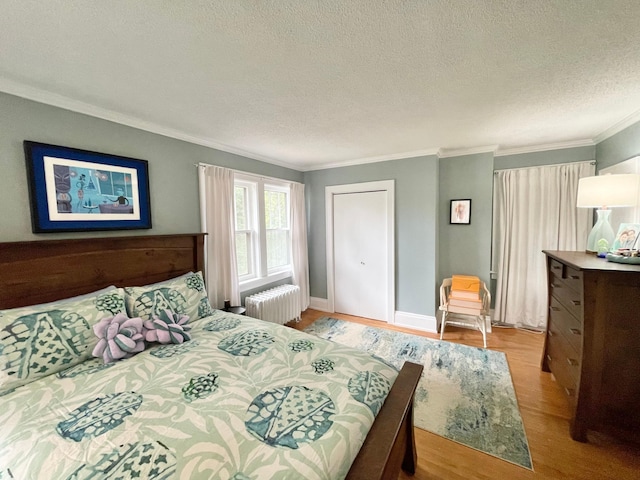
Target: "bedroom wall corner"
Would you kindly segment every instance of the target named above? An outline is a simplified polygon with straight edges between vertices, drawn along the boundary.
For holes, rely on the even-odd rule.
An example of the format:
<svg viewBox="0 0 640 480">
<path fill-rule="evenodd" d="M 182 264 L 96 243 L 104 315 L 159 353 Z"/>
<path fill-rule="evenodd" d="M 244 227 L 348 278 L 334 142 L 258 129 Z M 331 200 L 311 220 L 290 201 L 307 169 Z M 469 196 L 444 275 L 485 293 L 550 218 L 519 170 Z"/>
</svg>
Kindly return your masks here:
<svg viewBox="0 0 640 480">
<path fill-rule="evenodd" d="M 436 288 L 440 286 L 443 279 L 455 274 L 466 274 L 478 276 L 489 285 L 491 241 L 493 185 L 493 151 L 468 155 L 439 159 L 439 182 L 440 186 L 439 199 L 439 267 Z M 472 199 L 470 225 L 450 224 L 450 203 L 451 199 Z"/>
<path fill-rule="evenodd" d="M 629 159 L 640 154 L 640 121 L 633 124 L 612 136 L 600 142 L 596 146 L 596 167 L 598 171 Z"/>
</svg>

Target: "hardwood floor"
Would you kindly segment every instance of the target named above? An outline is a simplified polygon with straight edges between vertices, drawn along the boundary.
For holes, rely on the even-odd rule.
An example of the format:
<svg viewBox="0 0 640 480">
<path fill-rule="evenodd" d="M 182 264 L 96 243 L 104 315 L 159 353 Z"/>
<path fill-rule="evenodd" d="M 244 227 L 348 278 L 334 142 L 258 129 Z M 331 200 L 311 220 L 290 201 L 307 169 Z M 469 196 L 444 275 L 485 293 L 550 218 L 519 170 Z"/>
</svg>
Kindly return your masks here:
<svg viewBox="0 0 640 480">
<path fill-rule="evenodd" d="M 570 438 L 568 424 L 569 408 L 560 387 L 553 381 L 551 374 L 542 372 L 540 366 L 543 344 L 543 335 L 514 329 L 494 328 L 487 338 L 488 348 L 504 352 L 507 356 L 532 456 L 534 472 L 530 471 L 420 429 L 415 429 L 418 454 L 418 466 L 415 476 L 401 475 L 402 480 L 445 479 L 586 479 L 590 480 L 611 479 L 640 479 L 640 446 L 623 443 L 603 435 L 591 432 L 588 443 L 575 442 Z M 482 348 L 482 338 L 479 332 L 467 329 L 447 327 L 444 340 Z M 387 328 L 432 338 L 440 338 L 436 335 L 392 326 L 378 321 L 339 314 L 330 314 L 333 317 L 383 328 Z M 328 313 L 308 309 L 302 316 L 302 320 L 293 327 L 301 330 Z"/>
</svg>

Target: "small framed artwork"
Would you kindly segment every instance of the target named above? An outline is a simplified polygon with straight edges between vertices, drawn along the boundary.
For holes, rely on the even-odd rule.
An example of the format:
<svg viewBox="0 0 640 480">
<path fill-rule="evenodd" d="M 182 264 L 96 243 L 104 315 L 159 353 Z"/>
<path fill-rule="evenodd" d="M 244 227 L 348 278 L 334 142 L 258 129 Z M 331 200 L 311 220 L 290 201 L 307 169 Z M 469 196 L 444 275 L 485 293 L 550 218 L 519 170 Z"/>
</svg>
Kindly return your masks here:
<svg viewBox="0 0 640 480">
<path fill-rule="evenodd" d="M 148 161 L 28 141 L 24 141 L 31 209 L 32 229 L 34 233 L 132 229 L 151 229 L 151 220 L 148 169 Z"/>
<path fill-rule="evenodd" d="M 455 199 L 450 201 L 450 224 L 462 224 L 469 225 L 471 217 L 471 199 Z"/>
<path fill-rule="evenodd" d="M 621 223 L 617 234 L 615 238 L 611 249 L 612 251 L 623 250 L 634 250 L 640 248 L 640 224 L 630 223 Z"/>
</svg>

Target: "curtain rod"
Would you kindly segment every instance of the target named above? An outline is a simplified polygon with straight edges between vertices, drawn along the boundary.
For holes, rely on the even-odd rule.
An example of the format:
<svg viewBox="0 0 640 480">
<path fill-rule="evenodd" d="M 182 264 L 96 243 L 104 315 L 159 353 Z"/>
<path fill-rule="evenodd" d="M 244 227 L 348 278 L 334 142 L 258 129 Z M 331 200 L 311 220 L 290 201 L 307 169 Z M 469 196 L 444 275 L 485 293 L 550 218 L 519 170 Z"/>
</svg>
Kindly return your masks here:
<svg viewBox="0 0 640 480">
<path fill-rule="evenodd" d="M 239 174 L 251 176 L 259 178 L 266 180 L 270 180 L 274 181 L 279 182 L 302 184 L 301 182 L 274 177 L 257 174 L 250 172 L 240 170 L 226 167 L 223 167 L 218 165 L 208 164 L 200 162 L 201 163 L 194 164 L 194 166 L 199 167 L 216 167 L 225 168 Z"/>
<path fill-rule="evenodd" d="M 552 164 L 538 165 L 534 166 L 514 168 L 506 168 L 498 169 L 494 170 L 494 175 L 500 172 L 504 171 L 513 170 L 511 171 L 530 169 L 534 168 L 547 167 L 559 166 L 579 164 L 584 164 L 588 163 L 592 165 L 596 165 L 596 162 L 593 160 L 589 161 L 571 162 Z"/>
</svg>

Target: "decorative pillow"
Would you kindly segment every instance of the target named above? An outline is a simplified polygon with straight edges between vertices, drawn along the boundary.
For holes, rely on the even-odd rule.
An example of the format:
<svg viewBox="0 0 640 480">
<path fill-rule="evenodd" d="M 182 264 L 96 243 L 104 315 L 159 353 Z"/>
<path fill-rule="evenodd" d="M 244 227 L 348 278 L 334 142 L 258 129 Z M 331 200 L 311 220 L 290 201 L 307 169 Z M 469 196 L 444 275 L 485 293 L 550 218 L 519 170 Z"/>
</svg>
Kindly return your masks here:
<svg viewBox="0 0 640 480">
<path fill-rule="evenodd" d="M 148 320 L 144 322 L 144 333 L 146 342 L 155 342 L 163 344 L 170 344 L 168 343 L 179 344 L 191 340 L 190 334 L 191 326 L 187 324 L 190 318 L 186 315 L 176 314 L 167 309 L 158 314 L 154 314 L 152 320 Z"/>
<path fill-rule="evenodd" d="M 151 320 L 154 314 L 158 315 L 167 309 L 176 314 L 186 315 L 193 321 L 211 315 L 213 311 L 209 303 L 201 273 L 194 273 L 190 272 L 179 277 L 154 284 L 138 287 L 125 287 L 125 299 L 128 313 L 130 317 L 140 317 L 144 320 Z"/>
<path fill-rule="evenodd" d="M 0 311 L 0 395 L 39 378 L 62 371 L 91 357 L 91 352 L 96 341 L 91 327 L 106 315 L 114 315 L 125 311 L 124 290 L 113 287 L 108 288 L 89 294 L 49 303 Z"/>
<path fill-rule="evenodd" d="M 145 346 L 143 331 L 143 322 L 140 317 L 130 318 L 124 313 L 120 313 L 111 317 L 105 317 L 93 326 L 93 331 L 99 340 L 92 353 L 94 357 L 103 358 L 104 363 L 109 363 L 119 359 L 128 358 L 144 350 Z"/>
</svg>

